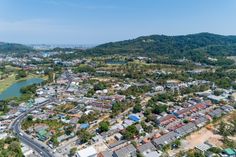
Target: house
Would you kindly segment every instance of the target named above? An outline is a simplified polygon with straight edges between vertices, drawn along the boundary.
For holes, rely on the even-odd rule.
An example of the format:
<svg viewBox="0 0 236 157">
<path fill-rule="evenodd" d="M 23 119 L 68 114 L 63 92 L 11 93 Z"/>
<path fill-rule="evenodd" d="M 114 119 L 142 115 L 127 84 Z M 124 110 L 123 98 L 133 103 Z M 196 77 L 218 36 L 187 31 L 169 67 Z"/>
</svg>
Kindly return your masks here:
<svg viewBox="0 0 236 157">
<path fill-rule="evenodd" d="M 73 118 L 69 120 L 71 121 L 68 123 L 73 124 L 75 124 L 73 125 L 77 124 L 79 119 L 76 117 Z"/>
<path fill-rule="evenodd" d="M 33 156 L 33 152 L 34 153 L 33 149 L 30 149 L 32 148 L 25 146 L 27 145 L 23 144 L 21 150 L 22 148 L 22 152 L 25 157 Z"/>
<path fill-rule="evenodd" d="M 89 124 L 88 123 L 84 123 L 80 125 L 80 129 L 85 129 L 89 128 Z"/>
<path fill-rule="evenodd" d="M 219 103 L 219 102 L 227 100 L 226 99 L 226 97 L 213 95 L 209 95 L 207 98 L 211 100 L 215 103 Z"/>
<path fill-rule="evenodd" d="M 36 105 L 42 104 L 43 103 L 49 100 L 43 97 L 38 97 L 40 98 L 35 98 L 35 100 L 34 101 Z"/>
<path fill-rule="evenodd" d="M 169 114 L 156 120 L 156 123 L 159 125 L 163 126 L 167 125 L 172 122 L 176 120 L 177 119 L 176 116 L 172 115 L 173 114 Z"/>
<path fill-rule="evenodd" d="M 137 157 L 136 150 L 136 148 L 131 144 L 128 145 L 120 149 L 115 151 L 113 154 L 114 157 Z"/>
<path fill-rule="evenodd" d="M 197 128 L 194 123 L 191 122 L 175 130 L 176 133 L 181 137 L 182 137 L 196 130 L 197 130 Z"/>
<path fill-rule="evenodd" d="M 159 148 L 160 147 L 165 146 L 163 145 L 169 144 L 177 139 L 178 139 L 179 135 L 175 132 L 171 131 L 173 132 L 170 132 L 158 138 L 153 140 L 152 142 L 154 146 Z"/>
<path fill-rule="evenodd" d="M 153 87 L 153 90 L 157 92 L 162 91 L 164 91 L 164 87 L 162 86 L 157 86 Z"/>
<path fill-rule="evenodd" d="M 229 105 L 225 105 L 220 108 L 226 112 L 232 112 L 234 109 L 235 108 Z"/>
<path fill-rule="evenodd" d="M 121 148 L 121 146 L 122 146 L 128 142 L 127 140 L 122 140 L 118 141 L 109 145 L 108 146 L 109 149 L 116 150 L 117 148 Z"/>
<path fill-rule="evenodd" d="M 72 133 L 71 135 L 67 135 L 65 134 L 58 137 L 57 138 L 58 142 L 60 143 L 71 138 L 76 134 Z"/>
<path fill-rule="evenodd" d="M 8 135 L 7 133 L 0 133 L 0 140 L 3 139 L 4 139 L 9 136 Z"/>
<path fill-rule="evenodd" d="M 92 136 L 92 141 L 95 142 L 99 142 L 103 141 L 103 137 L 101 135 L 97 135 L 93 137 Z"/>
<path fill-rule="evenodd" d="M 102 151 L 104 152 L 100 152 L 97 157 L 113 157 L 112 154 L 114 153 L 111 151 Z"/>
<path fill-rule="evenodd" d="M 224 149 L 222 153 L 220 155 L 223 157 L 235 157 L 236 155 L 236 151 L 234 149 L 228 148 L 226 149 Z"/>
<path fill-rule="evenodd" d="M 49 138 L 50 134 L 51 133 L 49 133 L 45 130 L 40 130 L 37 134 L 38 139 L 41 141 L 45 141 Z"/>
<path fill-rule="evenodd" d="M 181 118 L 187 116 L 191 114 L 191 111 L 190 110 L 192 109 L 188 108 L 184 108 L 174 113 L 178 118 Z"/>
<path fill-rule="evenodd" d="M 151 142 L 144 144 L 138 147 L 138 152 L 142 154 L 143 157 L 160 157 L 162 154 L 162 152 L 158 152 L 155 147 Z"/>
<path fill-rule="evenodd" d="M 123 137 L 120 133 L 116 133 L 114 136 L 114 138 L 118 141 L 120 141 Z"/>
<path fill-rule="evenodd" d="M 199 128 L 204 126 L 208 121 L 209 120 L 205 117 L 200 117 L 198 118 L 194 121 L 195 125 Z"/>
<path fill-rule="evenodd" d="M 207 102 L 200 103 L 194 104 L 196 105 L 186 106 L 186 108 L 181 109 L 173 113 L 179 118 L 182 118 L 186 116 L 188 116 L 199 111 L 201 111 L 209 107 L 210 105 L 211 107 L 211 102 L 209 101 L 205 101 Z"/>
<path fill-rule="evenodd" d="M 140 134 L 144 132 L 144 130 L 140 124 L 136 124 L 135 126 L 137 130 L 138 130 Z"/>
<path fill-rule="evenodd" d="M 42 130 L 47 130 L 49 128 L 48 125 L 44 124 L 39 124 L 35 126 L 34 127 L 35 132 L 38 132 Z"/>
<path fill-rule="evenodd" d="M 211 148 L 212 148 L 212 145 L 209 144 L 205 142 L 204 143 L 197 145 L 195 148 L 203 153 L 204 153 Z"/>
<path fill-rule="evenodd" d="M 135 122 L 139 122 L 140 121 L 140 117 L 138 115 L 134 114 L 130 114 L 128 117 L 129 119 Z"/>
<path fill-rule="evenodd" d="M 213 110 L 207 114 L 209 115 L 213 118 L 218 118 L 222 116 L 223 114 L 223 110 L 219 108 L 218 108 L 214 110 Z"/>
<path fill-rule="evenodd" d="M 196 110 L 202 110 L 208 107 L 207 106 L 207 105 L 203 103 L 198 103 L 200 104 L 196 104 L 195 107 L 196 108 L 198 109 Z"/>
<path fill-rule="evenodd" d="M 91 146 L 84 149 L 80 150 L 76 153 L 76 155 L 78 157 L 97 157 L 97 152 L 94 147 Z"/>
<path fill-rule="evenodd" d="M 177 119 L 176 121 L 172 122 L 169 124 L 165 126 L 165 130 L 166 129 L 170 131 L 173 131 L 180 127 L 184 125 L 182 121 L 183 120 Z"/>
<path fill-rule="evenodd" d="M 125 119 L 123 123 L 123 126 L 126 128 L 131 125 L 135 123 L 134 121 L 127 119 Z"/>
</svg>

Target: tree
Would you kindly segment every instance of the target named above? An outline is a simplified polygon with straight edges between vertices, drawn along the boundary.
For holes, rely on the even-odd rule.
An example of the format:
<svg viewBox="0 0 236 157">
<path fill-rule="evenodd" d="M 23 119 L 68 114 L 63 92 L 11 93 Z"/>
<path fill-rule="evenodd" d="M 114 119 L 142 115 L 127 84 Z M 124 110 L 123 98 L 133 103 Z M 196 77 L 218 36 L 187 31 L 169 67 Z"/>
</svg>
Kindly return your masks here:
<svg viewBox="0 0 236 157">
<path fill-rule="evenodd" d="M 167 144 L 162 147 L 162 148 L 165 152 L 170 149 L 170 144 Z"/>
<path fill-rule="evenodd" d="M 133 109 L 133 113 L 137 113 L 142 111 L 142 106 L 140 104 L 136 104 Z"/>
<path fill-rule="evenodd" d="M 70 125 L 71 126 L 67 126 L 65 129 L 65 133 L 66 135 L 70 135 L 74 130 L 74 127 Z"/>
<path fill-rule="evenodd" d="M 99 123 L 99 131 L 101 132 L 105 132 L 109 130 L 109 122 L 107 121 L 103 121 Z"/>
<path fill-rule="evenodd" d="M 180 140 L 176 140 L 172 143 L 172 147 L 176 148 L 180 148 L 179 147 L 181 144 Z"/>
<path fill-rule="evenodd" d="M 112 112 L 113 114 L 117 114 L 121 112 L 123 109 L 123 107 L 121 103 L 117 102 L 113 104 L 112 107 Z"/>
<path fill-rule="evenodd" d="M 153 113 L 158 114 L 163 113 L 161 112 L 166 112 L 168 107 L 165 105 L 160 105 L 162 104 L 158 105 L 154 105 L 153 109 Z"/>
<path fill-rule="evenodd" d="M 94 89 L 95 91 L 99 90 L 103 90 L 107 88 L 107 86 L 105 82 L 98 82 L 98 83 L 94 85 Z"/>
<path fill-rule="evenodd" d="M 0 141 L 0 157 L 23 157 L 23 152 L 22 154 L 21 146 L 18 140 L 19 139 L 7 137 L 4 141 L 3 139 L 1 140 Z M 8 147 L 4 147 L 7 143 L 8 145 Z"/>
<path fill-rule="evenodd" d="M 26 71 L 22 70 L 19 70 L 18 72 L 17 70 L 16 79 L 25 78 L 27 75 Z"/>
<path fill-rule="evenodd" d="M 71 157 L 75 155 L 77 151 L 77 148 L 75 147 L 70 149 L 70 153 L 69 156 L 71 156 Z"/>
<path fill-rule="evenodd" d="M 222 152 L 223 151 L 219 148 L 217 147 L 213 147 L 208 150 L 208 151 L 218 154 Z"/>
<path fill-rule="evenodd" d="M 231 126 L 229 126 L 229 124 L 224 123 L 226 122 L 221 121 L 218 129 L 220 136 L 221 134 L 224 138 L 228 138 L 226 137 L 230 135 L 232 131 L 231 130 Z"/>
<path fill-rule="evenodd" d="M 55 135 L 53 136 L 52 137 L 50 141 L 54 144 L 52 145 L 57 146 L 59 145 L 59 143 L 56 136 Z"/>
<path fill-rule="evenodd" d="M 8 106 L 8 102 L 3 100 L 4 101 L 0 101 L 0 111 L 4 112 L 2 113 L 7 113 L 9 110 Z"/>
<path fill-rule="evenodd" d="M 187 152 L 187 157 L 205 157 L 201 152 L 193 150 L 191 150 Z"/>
<path fill-rule="evenodd" d="M 27 86 L 21 88 L 20 91 L 21 93 L 26 94 L 35 94 L 37 89 L 37 85 L 35 84 Z"/>
<path fill-rule="evenodd" d="M 151 90 L 151 87 L 149 86 L 133 86 L 129 87 L 126 91 L 121 91 L 118 93 L 124 95 L 128 96 L 132 95 L 135 96 L 139 96 L 139 95 L 147 92 Z"/>
<path fill-rule="evenodd" d="M 86 95 L 86 97 L 92 97 L 95 93 L 94 89 L 93 88 L 89 90 L 88 91 Z"/>
<path fill-rule="evenodd" d="M 125 130 L 123 134 L 124 138 L 127 139 L 132 139 L 135 135 L 136 137 L 139 133 L 139 132 L 135 126 L 136 125 L 130 125 L 132 126 L 128 126 Z"/>
<path fill-rule="evenodd" d="M 81 143 L 85 143 L 89 141 L 87 140 L 89 140 L 93 137 L 92 136 L 89 132 L 84 129 L 80 130 L 77 132 L 78 139 L 79 138 L 81 142 Z"/>
<path fill-rule="evenodd" d="M 33 120 L 33 116 L 31 115 L 30 115 L 27 117 L 27 121 L 32 121 Z"/>
<path fill-rule="evenodd" d="M 21 153 L 21 147 L 19 142 L 15 141 L 11 142 L 9 146 L 9 150 L 10 150 L 17 153 Z"/>
<path fill-rule="evenodd" d="M 80 65 L 78 65 L 80 66 L 75 68 L 72 70 L 76 73 L 84 73 L 82 72 L 93 73 L 97 71 L 92 67 L 88 65 L 82 64 Z"/>
<path fill-rule="evenodd" d="M 145 132 L 151 133 L 153 129 L 153 126 L 151 125 L 147 126 L 145 122 L 142 122 L 140 123 Z"/>
<path fill-rule="evenodd" d="M 137 157 L 144 157 L 139 151 L 137 154 Z"/>
<path fill-rule="evenodd" d="M 48 82 L 53 82 L 54 80 L 54 76 L 55 74 L 51 71 L 49 71 L 47 75 L 48 75 Z"/>
<path fill-rule="evenodd" d="M 236 133 L 236 119 L 232 120 L 231 122 L 233 126 L 232 125 L 232 129 L 233 137 Z"/>
<path fill-rule="evenodd" d="M 183 122 L 184 123 L 186 124 L 190 121 L 188 119 L 184 119 Z"/>
</svg>

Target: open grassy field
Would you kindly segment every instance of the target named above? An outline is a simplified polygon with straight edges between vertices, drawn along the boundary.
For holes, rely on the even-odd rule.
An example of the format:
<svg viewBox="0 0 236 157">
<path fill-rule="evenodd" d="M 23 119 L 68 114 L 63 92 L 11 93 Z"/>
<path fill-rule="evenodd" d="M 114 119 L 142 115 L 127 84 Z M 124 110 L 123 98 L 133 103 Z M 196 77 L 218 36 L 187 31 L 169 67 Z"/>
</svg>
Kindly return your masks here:
<svg viewBox="0 0 236 157">
<path fill-rule="evenodd" d="M 13 84 L 17 82 L 33 78 L 41 78 L 46 80 L 47 78 L 47 77 L 39 75 L 31 74 L 30 73 L 27 77 L 20 79 L 16 80 L 15 78 L 16 74 L 14 73 L 10 75 L 6 78 L 2 80 L 0 80 L 0 93 L 6 89 Z"/>
</svg>

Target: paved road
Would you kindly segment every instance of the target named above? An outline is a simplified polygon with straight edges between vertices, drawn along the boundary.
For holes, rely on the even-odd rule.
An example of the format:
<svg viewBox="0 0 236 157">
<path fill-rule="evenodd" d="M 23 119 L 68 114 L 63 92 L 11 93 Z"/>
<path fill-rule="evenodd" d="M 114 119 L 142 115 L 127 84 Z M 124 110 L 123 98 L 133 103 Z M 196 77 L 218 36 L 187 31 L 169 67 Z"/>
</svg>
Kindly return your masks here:
<svg viewBox="0 0 236 157">
<path fill-rule="evenodd" d="M 67 90 L 68 90 L 71 84 L 72 80 L 71 76 L 68 70 L 65 72 L 68 82 L 66 89 Z"/>
<path fill-rule="evenodd" d="M 43 146 L 39 143 L 36 140 L 32 139 L 24 133 L 21 129 L 21 123 L 24 118 L 26 118 L 27 115 L 34 110 L 40 108 L 49 103 L 53 101 L 53 98 L 51 98 L 51 99 L 47 101 L 32 108 L 24 113 L 23 113 L 17 117 L 14 121 L 11 126 L 11 129 L 20 140 L 20 141 L 24 143 L 30 147 L 34 150 L 40 155 L 43 157 L 53 157 L 56 156 L 52 154 L 47 148 Z M 68 71 L 66 71 L 66 76 L 69 82 L 66 88 L 66 90 L 68 89 L 72 81 L 72 79 Z"/>
<path fill-rule="evenodd" d="M 34 150 L 40 155 L 43 157 L 54 157 L 54 155 L 46 148 L 42 146 L 37 142 L 25 135 L 25 134 L 20 128 L 20 124 L 25 117 L 31 112 L 34 110 L 43 106 L 52 101 L 50 100 L 48 101 L 43 103 L 29 110 L 17 117 L 13 123 L 11 128 L 15 134 L 20 140 L 20 141 L 24 143 L 30 147 Z"/>
</svg>

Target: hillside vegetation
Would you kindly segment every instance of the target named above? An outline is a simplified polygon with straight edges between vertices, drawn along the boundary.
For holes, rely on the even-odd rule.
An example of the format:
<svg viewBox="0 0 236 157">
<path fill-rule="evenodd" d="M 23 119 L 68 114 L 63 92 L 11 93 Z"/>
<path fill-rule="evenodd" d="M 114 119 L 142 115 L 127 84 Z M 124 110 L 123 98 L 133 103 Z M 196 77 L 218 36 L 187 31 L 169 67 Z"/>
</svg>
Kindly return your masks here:
<svg viewBox="0 0 236 157">
<path fill-rule="evenodd" d="M 32 49 L 32 48 L 26 46 L 21 44 L 9 43 L 0 42 L 0 53 L 27 53 L 33 50 Z"/>
<path fill-rule="evenodd" d="M 236 55 L 236 36 L 225 36 L 207 33 L 201 33 L 197 34 L 185 35 L 177 36 L 171 36 L 159 35 L 145 36 L 137 38 L 132 40 L 128 40 L 117 42 L 113 42 L 100 45 L 92 49 L 87 50 L 86 54 L 100 55 L 119 54 L 123 54 L 155 55 L 170 56 L 178 58 L 181 57 L 187 57 L 194 58 L 199 56 L 197 55 L 210 56 L 221 56 Z"/>
</svg>

